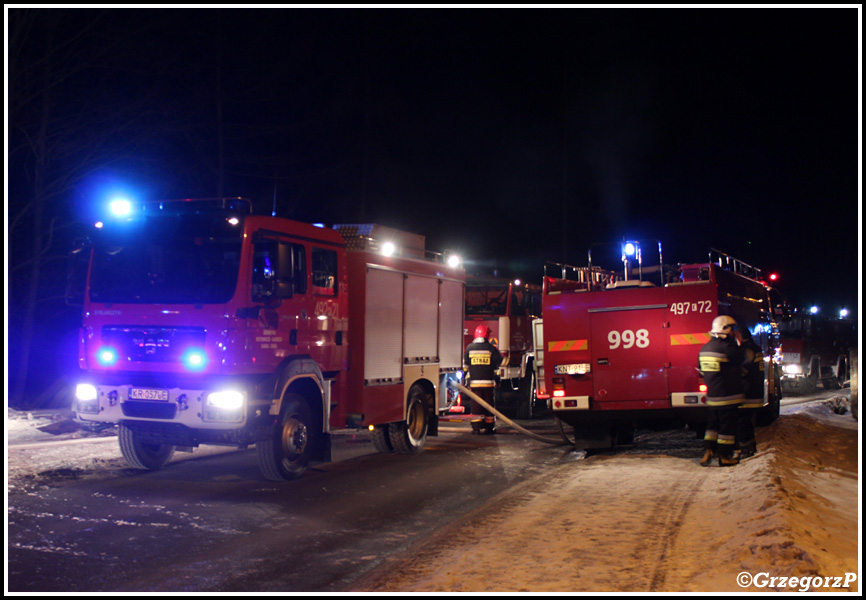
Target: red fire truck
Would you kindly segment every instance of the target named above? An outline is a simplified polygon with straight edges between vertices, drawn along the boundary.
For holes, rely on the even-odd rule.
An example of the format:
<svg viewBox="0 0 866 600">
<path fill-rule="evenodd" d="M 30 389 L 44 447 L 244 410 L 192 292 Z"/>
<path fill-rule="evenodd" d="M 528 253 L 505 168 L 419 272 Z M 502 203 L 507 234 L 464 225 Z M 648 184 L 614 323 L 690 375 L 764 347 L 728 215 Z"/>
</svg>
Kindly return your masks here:
<svg viewBox="0 0 866 600">
<path fill-rule="evenodd" d="M 500 371 L 500 387 L 496 404 L 498 408 L 514 408 L 517 418 L 529 418 L 533 416 L 535 401 L 535 370 L 533 364 L 532 320 L 541 314 L 541 286 L 505 279 L 489 277 L 468 277 L 466 284 L 466 316 L 464 332 L 464 347 L 472 342 L 476 326 L 484 324 L 492 330 L 491 341 L 501 350 L 503 361 Z"/>
<path fill-rule="evenodd" d="M 817 313 L 806 313 L 794 311 L 786 304 L 782 304 L 777 311 L 781 338 L 780 359 L 782 371 L 782 387 L 786 394 L 812 394 L 819 383 L 826 389 L 840 389 L 849 376 L 849 353 L 852 348 L 856 348 L 857 338 L 854 320 L 844 318 L 832 319 Z"/>
<path fill-rule="evenodd" d="M 137 206 L 118 222 L 106 222 L 93 238 L 78 355 L 82 374 L 75 401 L 76 418 L 85 423 L 118 424 L 121 453 L 134 468 L 156 469 L 165 465 L 176 449 L 190 450 L 201 444 L 256 446 L 261 470 L 269 480 L 300 477 L 310 460 L 330 460 L 330 431 L 348 427 L 369 427 L 377 450 L 410 454 L 420 451 L 428 435 L 437 435 L 438 394 L 445 377 L 462 368 L 464 272 L 428 255 L 423 237 L 373 225 L 342 225 L 329 229 L 273 217 L 253 215 L 249 200 L 231 199 L 173 201 Z"/>
<path fill-rule="evenodd" d="M 598 448 L 631 441 L 635 425 L 652 420 L 671 419 L 700 427 L 706 419 L 706 396 L 697 366 L 699 348 L 708 341 L 712 321 L 718 314 L 729 314 L 750 330 L 768 358 L 775 354 L 777 336 L 768 291 L 757 269 L 713 249 L 707 262 L 666 267 L 661 259 L 661 243 L 652 242 L 617 244 L 617 258 L 623 265 L 619 272 L 595 266 L 591 249 L 587 268 L 557 265 L 558 273 L 544 276 L 542 333 L 545 394 L 557 419 L 573 428 L 576 445 L 585 448 Z M 767 377 L 762 423 L 778 414 L 780 397 L 779 378 L 773 362 L 765 362 Z M 657 247 L 658 261 L 655 265 L 643 258 L 649 248 L 654 256 Z"/>
</svg>

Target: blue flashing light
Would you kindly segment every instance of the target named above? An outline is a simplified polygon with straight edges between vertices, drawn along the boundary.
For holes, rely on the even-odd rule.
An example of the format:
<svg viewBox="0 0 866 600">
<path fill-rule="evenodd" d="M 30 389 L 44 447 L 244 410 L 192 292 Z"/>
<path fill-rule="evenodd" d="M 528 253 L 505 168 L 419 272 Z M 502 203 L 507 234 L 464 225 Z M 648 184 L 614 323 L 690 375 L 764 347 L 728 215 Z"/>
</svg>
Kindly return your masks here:
<svg viewBox="0 0 866 600">
<path fill-rule="evenodd" d="M 204 369 L 207 364 L 207 356 L 203 350 L 195 348 L 196 349 L 190 349 L 185 352 L 182 358 L 183 362 L 188 370 L 197 371 Z"/>
<path fill-rule="evenodd" d="M 105 347 L 100 349 L 97 353 L 97 359 L 99 363 L 103 366 L 112 366 L 116 364 L 118 360 L 119 356 L 117 352 L 114 348 Z"/>
<path fill-rule="evenodd" d="M 623 250 L 624 248 L 624 253 L 628 256 L 633 256 L 636 252 L 636 246 L 633 242 L 628 242 L 624 245 Z"/>
<path fill-rule="evenodd" d="M 124 198 L 118 198 L 111 201 L 109 204 L 111 212 L 114 216 L 121 217 L 130 215 L 132 210 L 132 206 L 129 200 Z"/>
</svg>

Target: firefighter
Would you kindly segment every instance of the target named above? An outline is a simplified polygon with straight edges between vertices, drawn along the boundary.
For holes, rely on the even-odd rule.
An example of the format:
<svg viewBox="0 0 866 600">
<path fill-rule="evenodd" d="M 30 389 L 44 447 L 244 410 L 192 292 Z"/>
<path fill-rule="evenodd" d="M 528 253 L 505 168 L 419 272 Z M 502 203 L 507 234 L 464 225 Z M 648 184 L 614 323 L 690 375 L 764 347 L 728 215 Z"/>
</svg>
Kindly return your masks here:
<svg viewBox="0 0 866 600">
<path fill-rule="evenodd" d="M 497 386 L 496 376 L 502 361 L 502 357 L 498 349 L 489 340 L 491 329 L 485 325 L 479 325 L 474 332 L 474 339 L 466 348 L 463 361 L 463 368 L 469 380 L 469 388 L 491 406 L 494 405 L 495 390 Z M 480 415 L 480 418 L 472 419 L 472 434 L 495 434 L 495 418 L 491 412 L 472 399 L 471 406 L 473 415 Z"/>
<path fill-rule="evenodd" d="M 745 352 L 741 345 L 742 339 L 737 329 L 737 321 L 730 316 L 722 315 L 713 320 L 710 333 L 711 339 L 699 350 L 699 368 L 707 386 L 707 402 L 709 413 L 705 438 L 705 452 L 700 462 L 701 466 L 708 466 L 716 455 L 720 466 L 730 466 L 738 464 L 738 459 L 734 457 L 739 407 L 744 397 L 744 386 L 743 367 L 745 360 Z"/>
<path fill-rule="evenodd" d="M 765 369 L 764 356 L 760 347 L 754 340 L 748 328 L 744 328 L 742 332 L 742 347 L 745 352 L 744 376 L 745 380 L 744 399 L 738 411 L 737 446 L 739 458 L 746 458 L 754 455 L 756 451 L 755 428 L 757 410 L 763 406 L 764 398 L 764 391 Z"/>
</svg>

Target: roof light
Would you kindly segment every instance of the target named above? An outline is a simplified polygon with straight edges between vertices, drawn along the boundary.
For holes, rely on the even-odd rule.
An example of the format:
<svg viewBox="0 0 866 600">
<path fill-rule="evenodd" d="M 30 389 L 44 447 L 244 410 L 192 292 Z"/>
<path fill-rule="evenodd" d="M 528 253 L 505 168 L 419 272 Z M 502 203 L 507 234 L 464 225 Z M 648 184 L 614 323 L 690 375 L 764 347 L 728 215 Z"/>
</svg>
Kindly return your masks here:
<svg viewBox="0 0 866 600">
<path fill-rule="evenodd" d="M 109 205 L 112 214 L 116 216 L 126 216 L 130 214 L 132 209 L 130 201 L 126 199 L 120 198 L 111 201 Z"/>
<path fill-rule="evenodd" d="M 396 251 L 396 247 L 394 243 L 390 242 L 385 242 L 381 248 L 381 252 L 384 256 L 389 257 L 394 255 Z"/>
</svg>

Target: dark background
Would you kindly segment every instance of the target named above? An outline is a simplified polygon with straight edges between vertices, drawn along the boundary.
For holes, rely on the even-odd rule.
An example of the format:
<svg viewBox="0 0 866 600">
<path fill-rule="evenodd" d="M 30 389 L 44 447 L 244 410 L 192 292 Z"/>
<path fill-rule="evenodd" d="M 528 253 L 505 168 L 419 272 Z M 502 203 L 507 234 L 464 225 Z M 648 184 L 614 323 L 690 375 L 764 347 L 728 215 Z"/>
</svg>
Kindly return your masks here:
<svg viewBox="0 0 866 600">
<path fill-rule="evenodd" d="M 118 191 L 138 199 L 238 196 L 252 198 L 258 211 L 324 224 L 374 222 L 426 235 L 429 250 L 458 250 L 470 271 L 491 271 L 539 282 L 545 260 L 584 265 L 590 244 L 628 239 L 661 240 L 666 262 L 699 262 L 713 247 L 779 276 L 777 287 L 796 307 L 818 304 L 828 315 L 859 306 L 859 8 L 780 9 L 53 9 L 7 8 L 7 150 L 7 379 L 12 403 L 44 403 L 75 370 L 78 309 L 64 302 L 68 251 Z"/>
</svg>

